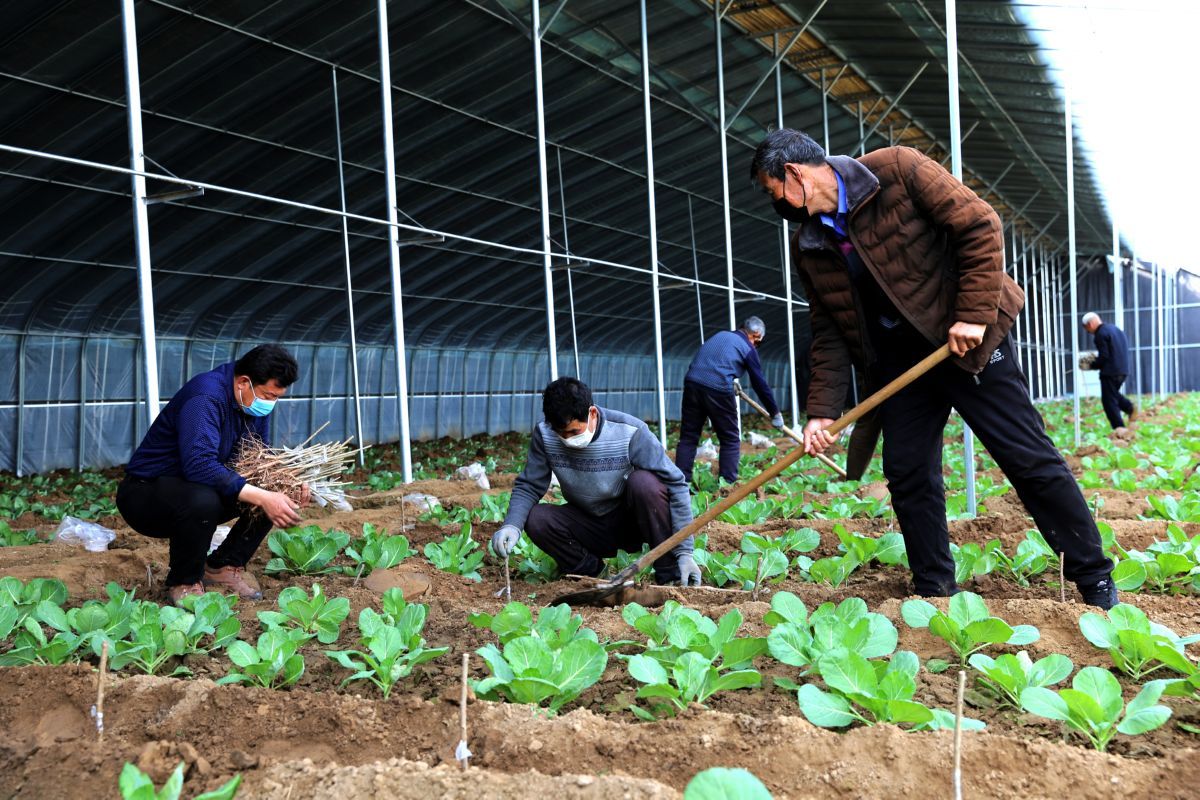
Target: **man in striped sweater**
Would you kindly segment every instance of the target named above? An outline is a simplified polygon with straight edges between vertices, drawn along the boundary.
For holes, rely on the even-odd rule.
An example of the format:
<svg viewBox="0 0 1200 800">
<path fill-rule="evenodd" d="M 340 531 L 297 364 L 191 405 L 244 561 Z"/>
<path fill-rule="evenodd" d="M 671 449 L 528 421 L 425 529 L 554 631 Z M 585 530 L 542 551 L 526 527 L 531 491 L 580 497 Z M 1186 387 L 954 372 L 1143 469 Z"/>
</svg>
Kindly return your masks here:
<svg viewBox="0 0 1200 800">
<path fill-rule="evenodd" d="M 536 545 L 553 557 L 562 573 L 596 576 L 601 573 L 604 558 L 616 555 L 618 549 L 637 551 L 644 543 L 653 548 L 693 521 L 687 482 L 641 419 L 594 405 L 590 388 L 575 378 L 560 378 L 547 386 L 543 394 L 544 420 L 533 429 L 526 467 L 516 480 L 505 521 L 492 538 L 492 548 L 502 559 L 508 556 L 518 542 L 522 528 Z M 701 574 L 692 556 L 694 540 L 690 537 L 654 563 L 656 582 L 699 585 Z M 558 477 L 566 505 L 539 503 L 550 486 L 551 472 Z"/>
<path fill-rule="evenodd" d="M 739 330 L 720 332 L 709 338 L 701 347 L 686 373 L 682 400 L 680 440 L 676 452 L 675 463 L 690 482 L 698 443 L 706 419 L 710 421 L 720 443 L 719 458 L 719 474 L 728 484 L 737 482 L 741 446 L 737 402 L 733 381 L 744 373 L 748 373 L 751 384 L 765 408 L 772 416 L 772 425 L 777 428 L 783 427 L 783 418 L 770 388 L 763 375 L 757 349 L 765 335 L 765 325 L 759 317 L 752 316 L 745 319 Z"/>
</svg>

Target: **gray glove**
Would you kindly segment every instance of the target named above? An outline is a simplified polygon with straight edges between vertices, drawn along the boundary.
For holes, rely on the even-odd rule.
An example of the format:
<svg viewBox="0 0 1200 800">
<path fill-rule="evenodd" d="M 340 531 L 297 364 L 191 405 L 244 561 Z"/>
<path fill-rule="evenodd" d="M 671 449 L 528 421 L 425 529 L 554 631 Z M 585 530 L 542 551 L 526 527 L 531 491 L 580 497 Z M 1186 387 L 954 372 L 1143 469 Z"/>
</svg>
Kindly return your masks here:
<svg viewBox="0 0 1200 800">
<path fill-rule="evenodd" d="M 781 413 L 777 412 L 771 419 L 771 424 L 773 428 L 779 429 L 783 427 L 784 423 L 783 417 Z"/>
<path fill-rule="evenodd" d="M 494 552 L 501 558 L 507 558 L 520 540 L 520 530 L 516 527 L 512 525 L 505 525 L 496 531 L 491 540 L 491 545 Z"/>
<path fill-rule="evenodd" d="M 700 586 L 702 581 L 701 572 L 694 559 L 692 553 L 687 553 L 677 556 L 677 564 L 679 569 L 681 586 Z"/>
</svg>

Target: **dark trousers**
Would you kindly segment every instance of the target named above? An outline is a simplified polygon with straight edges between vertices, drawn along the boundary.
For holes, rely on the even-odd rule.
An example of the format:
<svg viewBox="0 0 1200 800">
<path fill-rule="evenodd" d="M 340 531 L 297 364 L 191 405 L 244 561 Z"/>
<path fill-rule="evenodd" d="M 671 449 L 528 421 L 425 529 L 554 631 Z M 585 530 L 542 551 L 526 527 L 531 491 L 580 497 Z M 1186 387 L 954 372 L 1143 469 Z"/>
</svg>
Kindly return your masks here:
<svg viewBox="0 0 1200 800">
<path fill-rule="evenodd" d="M 705 421 L 710 420 L 720 444 L 719 455 L 719 475 L 731 484 L 737 481 L 741 445 L 736 394 L 723 394 L 691 382 L 685 382 L 682 401 L 680 439 L 676 451 L 675 462 L 690 483 L 696 451 Z"/>
<path fill-rule="evenodd" d="M 897 518 L 904 538 L 916 590 L 920 594 L 946 594 L 955 587 L 954 564 L 950 551 L 942 470 L 943 433 L 951 408 L 955 408 L 992 455 L 1051 547 L 1064 555 L 1064 576 L 1084 587 L 1110 575 L 1112 564 L 1102 550 L 1099 533 L 1080 489 L 1061 455 L 1045 432 L 1044 423 L 1029 398 L 1027 385 L 1009 338 L 1002 343 L 983 372 L 976 377 L 949 362 L 943 363 L 885 402 L 881 408 L 884 441 L 883 464 Z M 891 356 L 881 371 L 883 380 L 892 380 L 925 353 L 906 358 Z"/>
<path fill-rule="evenodd" d="M 200 582 L 206 563 L 213 568 L 247 565 L 272 526 L 271 521 L 261 512 L 232 498 L 224 498 L 211 487 L 176 477 L 140 478 L 127 475 L 118 488 L 116 503 L 123 518 L 136 532 L 150 537 L 170 539 L 169 571 L 165 581 L 167 586 Z M 209 556 L 208 551 L 217 525 L 235 517 L 239 518 L 221 545 Z"/>
<path fill-rule="evenodd" d="M 644 543 L 654 547 L 672 535 L 671 520 L 667 488 L 652 472 L 635 469 L 627 479 L 622 504 L 604 516 L 594 516 L 573 505 L 538 504 L 531 510 L 524 529 L 536 545 L 554 558 L 561 573 L 598 576 L 604 566 L 601 559 L 615 556 L 619 548 L 631 552 L 639 551 Z M 668 553 L 654 563 L 656 582 L 665 583 L 679 580 L 679 572 L 674 555 Z"/>
<path fill-rule="evenodd" d="M 1122 412 L 1129 414 L 1133 412 L 1133 403 L 1121 393 L 1122 386 L 1126 379 L 1126 375 L 1111 375 L 1101 374 L 1099 378 L 1101 390 L 1101 400 L 1104 411 L 1113 429 L 1124 426 Z"/>
</svg>

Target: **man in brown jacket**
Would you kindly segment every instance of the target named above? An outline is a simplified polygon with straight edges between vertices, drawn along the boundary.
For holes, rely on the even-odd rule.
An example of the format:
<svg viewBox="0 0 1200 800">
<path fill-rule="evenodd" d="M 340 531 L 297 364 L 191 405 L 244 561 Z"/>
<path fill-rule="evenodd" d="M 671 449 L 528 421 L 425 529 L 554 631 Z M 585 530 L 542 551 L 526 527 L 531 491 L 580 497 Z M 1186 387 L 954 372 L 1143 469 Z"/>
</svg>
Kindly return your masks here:
<svg viewBox="0 0 1200 800">
<path fill-rule="evenodd" d="M 794 223 L 793 263 L 808 296 L 812 338 L 805 449 L 819 454 L 834 441 L 825 430 L 844 410 L 852 362 L 861 366 L 878 389 L 948 340 L 953 357 L 886 401 L 879 410 L 884 439 L 883 464 L 918 595 L 941 596 L 957 593 L 946 518 L 941 442 L 951 407 L 969 424 L 1007 476 L 1050 546 L 1065 554 L 1064 575 L 1075 582 L 1086 602 L 1107 609 L 1118 601 L 1109 561 L 1083 495 L 1033 405 L 1008 331 L 1023 305 L 1023 292 L 1004 272 L 1001 222 L 992 208 L 938 164 L 912 148 L 888 147 L 857 158 L 829 156 L 805 133 L 783 128 L 769 134 L 756 150 L 751 171 L 781 217 Z"/>
</svg>

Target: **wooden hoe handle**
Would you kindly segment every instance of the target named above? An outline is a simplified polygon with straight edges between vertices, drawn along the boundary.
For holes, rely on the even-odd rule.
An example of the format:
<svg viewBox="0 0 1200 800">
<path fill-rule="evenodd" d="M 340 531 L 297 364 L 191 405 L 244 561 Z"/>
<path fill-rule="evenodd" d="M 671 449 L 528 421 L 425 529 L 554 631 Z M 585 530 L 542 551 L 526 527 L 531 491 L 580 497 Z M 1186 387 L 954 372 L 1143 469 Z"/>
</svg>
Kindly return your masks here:
<svg viewBox="0 0 1200 800">
<path fill-rule="evenodd" d="M 740 398 L 766 418 L 772 417 L 761 404 L 751 398 L 735 380 L 735 389 Z M 846 478 L 846 471 L 831 459 L 823 454 L 816 454 L 816 459 L 841 477 Z M 780 430 L 796 442 L 802 444 L 802 437 L 787 426 L 782 426 Z"/>
<path fill-rule="evenodd" d="M 609 580 L 606 586 L 619 586 L 632 579 L 642 569 L 661 557 L 761 486 L 778 476 L 805 454 L 803 447 L 795 447 L 781 459 L 747 482 L 734 486 L 729 495 L 711 507 L 692 522 L 652 549 Z M 835 435 L 877 407 L 950 356 L 949 344 L 945 344 L 838 419 L 825 430 L 831 435 Z"/>
</svg>

